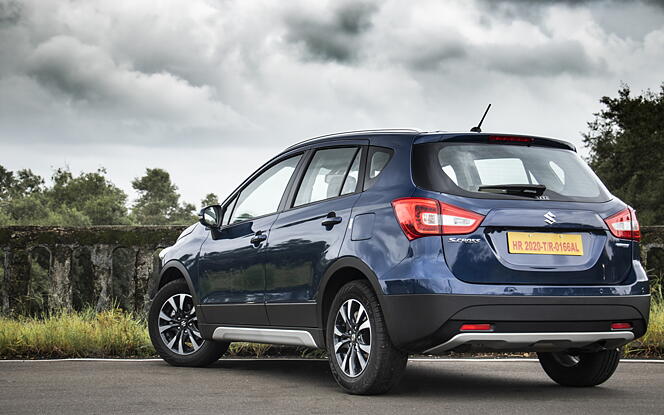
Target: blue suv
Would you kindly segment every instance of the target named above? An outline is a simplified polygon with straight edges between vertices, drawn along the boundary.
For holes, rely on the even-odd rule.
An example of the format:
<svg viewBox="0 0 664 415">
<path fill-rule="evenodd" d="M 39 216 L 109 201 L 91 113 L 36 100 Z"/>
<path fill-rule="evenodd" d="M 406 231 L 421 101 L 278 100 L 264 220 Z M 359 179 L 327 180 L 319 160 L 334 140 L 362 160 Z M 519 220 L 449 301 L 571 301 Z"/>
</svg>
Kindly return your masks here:
<svg viewBox="0 0 664 415">
<path fill-rule="evenodd" d="M 217 360 L 234 340 L 326 348 L 333 376 L 344 390 L 357 394 L 383 393 L 397 383 L 406 368 L 408 354 L 486 351 L 536 351 L 544 371 L 557 383 L 568 386 L 593 386 L 608 380 L 620 361 L 620 347 L 646 333 L 649 311 L 649 283 L 639 260 L 639 227 L 634 210 L 610 194 L 569 143 L 547 138 L 506 134 L 421 132 L 414 130 L 372 130 L 319 137 L 291 146 L 254 173 L 221 204 L 207 207 L 200 212 L 200 222 L 185 230 L 174 245 L 161 251 L 161 270 L 149 314 L 150 337 L 158 353 L 171 365 L 204 366 Z M 224 180 L 221 174 L 209 181 Z"/>
</svg>

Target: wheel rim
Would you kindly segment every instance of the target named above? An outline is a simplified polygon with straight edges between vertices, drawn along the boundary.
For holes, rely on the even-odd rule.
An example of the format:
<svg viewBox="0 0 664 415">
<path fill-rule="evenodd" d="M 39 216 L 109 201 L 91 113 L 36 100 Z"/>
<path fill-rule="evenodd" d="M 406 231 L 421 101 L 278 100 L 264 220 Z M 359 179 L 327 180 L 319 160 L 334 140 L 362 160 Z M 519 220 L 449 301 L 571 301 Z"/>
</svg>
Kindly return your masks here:
<svg viewBox="0 0 664 415">
<path fill-rule="evenodd" d="M 580 363 L 580 357 L 577 355 L 573 355 L 568 353 L 561 352 L 557 353 L 553 353 L 553 356 L 557 363 L 565 367 L 573 367 Z"/>
<path fill-rule="evenodd" d="M 180 293 L 172 296 L 165 301 L 161 307 L 158 319 L 158 327 L 161 338 L 164 344 L 173 352 L 180 355 L 186 355 L 194 353 L 202 346 L 204 342 L 199 331 L 198 324 L 192 297 L 188 294 Z"/>
<path fill-rule="evenodd" d="M 371 324 L 365 308 L 360 302 L 354 299 L 349 299 L 342 304 L 337 313 L 335 320 L 333 337 L 334 351 L 338 365 L 344 374 L 349 377 L 357 377 L 366 369 L 371 353 Z"/>
</svg>

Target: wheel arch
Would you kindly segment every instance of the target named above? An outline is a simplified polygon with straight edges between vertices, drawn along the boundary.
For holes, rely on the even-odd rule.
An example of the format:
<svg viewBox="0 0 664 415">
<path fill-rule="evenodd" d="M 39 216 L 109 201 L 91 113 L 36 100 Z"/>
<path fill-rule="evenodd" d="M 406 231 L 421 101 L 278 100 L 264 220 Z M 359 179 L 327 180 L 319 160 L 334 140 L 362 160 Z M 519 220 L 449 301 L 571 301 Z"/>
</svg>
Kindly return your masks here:
<svg viewBox="0 0 664 415">
<path fill-rule="evenodd" d="M 152 299 L 161 288 L 168 283 L 180 279 L 184 279 L 188 286 L 195 305 L 199 305 L 200 304 L 198 296 L 188 271 L 183 264 L 176 260 L 171 260 L 165 264 L 160 272 L 156 288 L 150 297 Z"/>
<path fill-rule="evenodd" d="M 336 294 L 342 286 L 351 281 L 358 280 L 365 280 L 370 284 L 375 293 L 382 308 L 382 303 L 383 293 L 377 277 L 368 265 L 358 258 L 354 257 L 342 257 L 337 260 L 328 269 L 322 278 L 318 293 L 317 304 L 317 312 L 318 324 L 324 332 L 326 328 L 326 321 L 329 310 Z"/>
</svg>

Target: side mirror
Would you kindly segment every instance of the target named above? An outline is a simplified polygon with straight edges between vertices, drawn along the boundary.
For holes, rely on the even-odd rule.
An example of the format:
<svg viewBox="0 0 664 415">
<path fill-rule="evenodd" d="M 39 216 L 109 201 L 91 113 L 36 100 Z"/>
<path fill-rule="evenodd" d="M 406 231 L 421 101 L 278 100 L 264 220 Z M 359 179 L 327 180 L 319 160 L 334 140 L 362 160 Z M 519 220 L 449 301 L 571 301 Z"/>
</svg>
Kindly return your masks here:
<svg viewBox="0 0 664 415">
<path fill-rule="evenodd" d="M 223 215 L 223 211 L 220 205 L 212 205 L 204 208 L 198 214 L 199 218 L 199 222 L 203 225 L 208 228 L 215 229 L 220 227 Z"/>
</svg>

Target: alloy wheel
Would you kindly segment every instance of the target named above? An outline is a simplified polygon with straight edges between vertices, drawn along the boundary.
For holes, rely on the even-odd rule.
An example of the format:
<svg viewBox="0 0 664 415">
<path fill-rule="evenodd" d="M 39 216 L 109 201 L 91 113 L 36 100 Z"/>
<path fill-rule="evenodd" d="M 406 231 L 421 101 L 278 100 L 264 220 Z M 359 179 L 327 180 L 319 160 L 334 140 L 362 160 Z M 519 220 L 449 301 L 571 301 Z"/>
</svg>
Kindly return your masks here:
<svg viewBox="0 0 664 415">
<path fill-rule="evenodd" d="M 159 315 L 158 322 L 159 333 L 164 344 L 173 352 L 180 355 L 188 355 L 194 353 L 202 346 L 204 342 L 199 331 L 198 324 L 192 297 L 188 294 L 181 293 L 173 295 L 162 304 Z"/>
<path fill-rule="evenodd" d="M 365 369 L 369 360 L 371 352 L 371 324 L 365 307 L 358 301 L 354 299 L 350 299 L 341 304 L 336 316 L 333 336 L 334 352 L 338 365 L 346 376 L 353 378 L 359 376 Z"/>
</svg>

